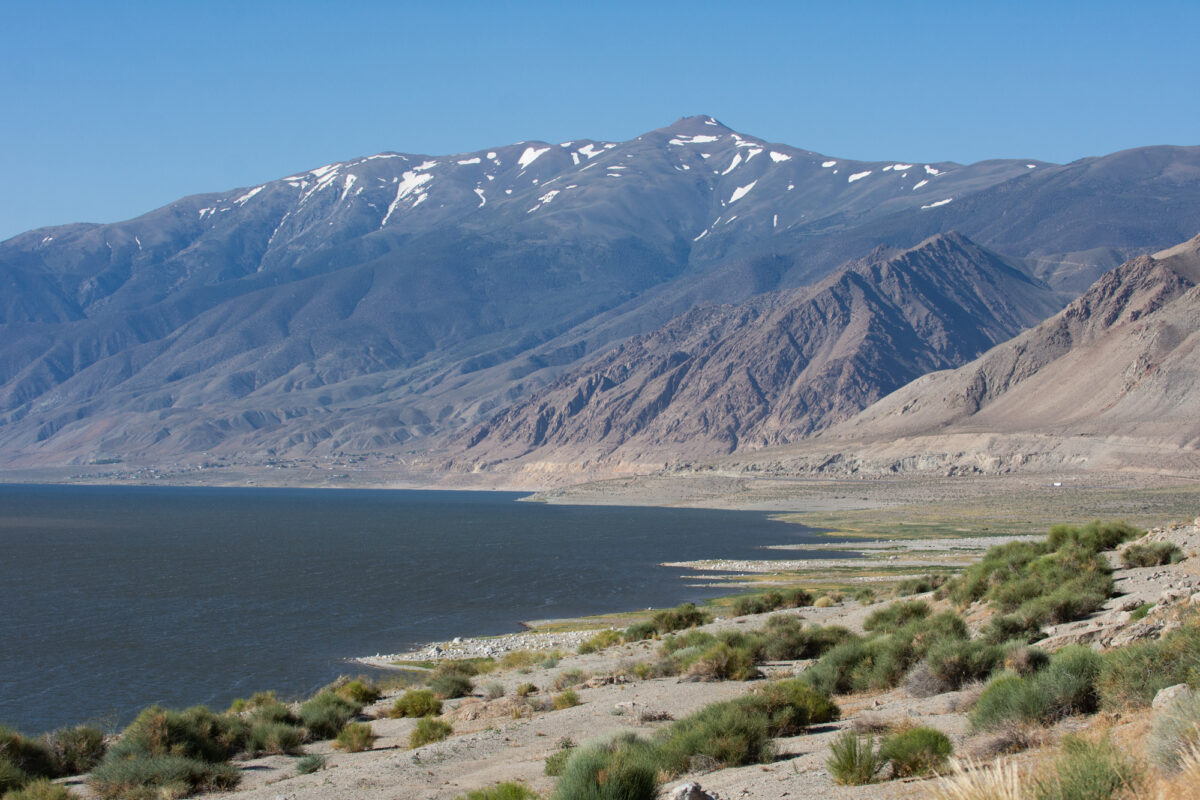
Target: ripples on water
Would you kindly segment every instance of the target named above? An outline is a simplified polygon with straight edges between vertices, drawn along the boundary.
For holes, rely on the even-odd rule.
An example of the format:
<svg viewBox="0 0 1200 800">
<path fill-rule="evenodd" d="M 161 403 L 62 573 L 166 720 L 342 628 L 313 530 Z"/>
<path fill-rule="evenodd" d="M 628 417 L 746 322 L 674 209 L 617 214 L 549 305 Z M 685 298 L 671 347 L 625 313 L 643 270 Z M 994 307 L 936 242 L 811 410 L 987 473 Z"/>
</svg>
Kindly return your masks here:
<svg viewBox="0 0 1200 800">
<path fill-rule="evenodd" d="M 152 702 L 176 707 L 201 703 L 222 709 L 232 698 L 268 688 L 298 696 L 358 667 L 344 663 L 345 657 L 403 650 L 427 640 L 516 631 L 519 621 L 665 606 L 720 593 L 688 586 L 678 571 L 655 566 L 666 560 L 763 557 L 761 545 L 809 541 L 813 536 L 800 526 L 771 521 L 763 513 L 676 509 L 556 506 L 518 502 L 514 493 L 353 490 L 302 490 L 124 487 L 0 486 L 0 722 L 32 733 L 89 719 L 118 725 Z M 787 556 L 822 557 L 820 552 Z"/>
</svg>

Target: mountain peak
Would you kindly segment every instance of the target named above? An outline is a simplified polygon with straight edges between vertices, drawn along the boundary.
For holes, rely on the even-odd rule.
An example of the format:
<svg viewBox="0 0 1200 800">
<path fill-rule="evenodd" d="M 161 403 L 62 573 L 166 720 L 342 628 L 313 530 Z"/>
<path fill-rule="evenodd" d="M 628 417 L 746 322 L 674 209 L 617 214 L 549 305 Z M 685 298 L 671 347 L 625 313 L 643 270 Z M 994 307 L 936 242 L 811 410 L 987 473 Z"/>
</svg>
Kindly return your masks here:
<svg viewBox="0 0 1200 800">
<path fill-rule="evenodd" d="M 732 132 L 733 131 L 714 117 L 705 115 L 682 117 L 670 125 L 658 131 L 675 135 L 702 135 L 706 134 L 715 135 Z"/>
</svg>

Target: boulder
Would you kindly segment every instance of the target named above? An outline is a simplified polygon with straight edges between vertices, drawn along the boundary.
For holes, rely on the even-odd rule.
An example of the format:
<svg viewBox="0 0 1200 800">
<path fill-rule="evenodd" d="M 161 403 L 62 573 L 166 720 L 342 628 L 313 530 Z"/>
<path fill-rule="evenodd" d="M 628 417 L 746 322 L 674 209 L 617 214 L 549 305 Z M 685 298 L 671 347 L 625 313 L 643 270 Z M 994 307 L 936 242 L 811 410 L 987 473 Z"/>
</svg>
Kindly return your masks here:
<svg viewBox="0 0 1200 800">
<path fill-rule="evenodd" d="M 1191 688 L 1185 683 L 1171 686 L 1164 688 L 1157 692 L 1152 702 L 1152 708 L 1156 710 L 1161 710 L 1171 705 L 1180 697 L 1191 693 Z"/>
<path fill-rule="evenodd" d="M 690 782 L 679 785 L 669 795 L 669 800 L 720 800 L 715 796 L 704 791 L 699 783 L 694 782 Z"/>
</svg>

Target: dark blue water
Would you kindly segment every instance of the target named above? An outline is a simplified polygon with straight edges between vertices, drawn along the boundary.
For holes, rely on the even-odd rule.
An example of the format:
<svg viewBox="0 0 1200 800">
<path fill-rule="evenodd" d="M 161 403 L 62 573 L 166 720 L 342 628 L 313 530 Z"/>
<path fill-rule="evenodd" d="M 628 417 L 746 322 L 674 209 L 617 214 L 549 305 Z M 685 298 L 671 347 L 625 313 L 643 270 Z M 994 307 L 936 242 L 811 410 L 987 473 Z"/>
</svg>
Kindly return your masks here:
<svg viewBox="0 0 1200 800">
<path fill-rule="evenodd" d="M 86 720 L 118 725 L 148 704 L 225 706 L 232 698 L 268 688 L 293 696 L 310 691 L 342 673 L 360 671 L 346 657 L 400 651 L 429 640 L 518 630 L 520 621 L 672 605 L 717 593 L 687 585 L 676 570 L 656 566 L 663 561 L 770 556 L 757 549 L 764 545 L 810 541 L 814 535 L 801 526 L 772 521 L 763 513 L 676 509 L 555 506 L 516 502 L 517 493 L 459 492 L 40 486 L 0 485 L 0 722 L 33 733 Z M 822 557 L 820 551 L 788 557 Z"/>
</svg>

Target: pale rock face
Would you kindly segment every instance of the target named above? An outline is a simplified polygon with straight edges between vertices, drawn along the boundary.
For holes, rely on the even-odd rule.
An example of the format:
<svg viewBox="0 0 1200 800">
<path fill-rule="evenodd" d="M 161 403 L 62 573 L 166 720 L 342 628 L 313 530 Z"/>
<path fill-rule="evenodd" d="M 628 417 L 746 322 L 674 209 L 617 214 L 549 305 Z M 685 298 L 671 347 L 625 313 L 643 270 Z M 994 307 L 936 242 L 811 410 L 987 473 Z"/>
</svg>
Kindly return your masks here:
<svg viewBox="0 0 1200 800">
<path fill-rule="evenodd" d="M 1162 710 L 1172 705 L 1180 698 L 1192 693 L 1191 688 L 1186 684 L 1179 684 L 1167 687 L 1157 692 L 1152 702 L 1152 708 L 1155 710 Z"/>
<path fill-rule="evenodd" d="M 673 790 L 670 796 L 670 800 L 720 800 L 717 797 L 704 791 L 699 783 L 693 782 L 689 782 L 678 786 Z"/>
</svg>

